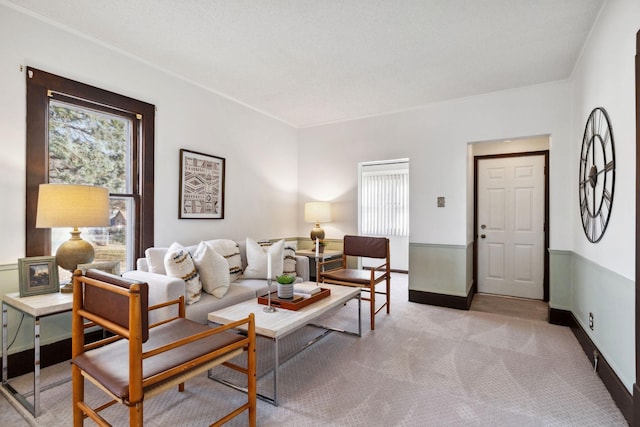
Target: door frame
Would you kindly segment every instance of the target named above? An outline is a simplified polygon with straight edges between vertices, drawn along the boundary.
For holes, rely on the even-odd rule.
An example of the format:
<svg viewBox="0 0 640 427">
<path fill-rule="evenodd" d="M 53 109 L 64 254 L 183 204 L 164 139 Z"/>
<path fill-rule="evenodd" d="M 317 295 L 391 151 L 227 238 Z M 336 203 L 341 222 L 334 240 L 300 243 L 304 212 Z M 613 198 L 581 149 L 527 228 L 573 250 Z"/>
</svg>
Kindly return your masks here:
<svg viewBox="0 0 640 427">
<path fill-rule="evenodd" d="M 474 156 L 474 178 L 473 235 L 473 283 L 472 292 L 476 294 L 478 287 L 478 229 L 477 225 L 478 209 L 478 164 L 479 160 L 520 157 L 537 156 L 544 155 L 544 161 L 544 219 L 543 272 L 543 301 L 549 302 L 549 232 L 550 228 L 549 213 L 549 150 L 536 151 L 511 153 L 504 154 L 484 155 Z"/>
</svg>

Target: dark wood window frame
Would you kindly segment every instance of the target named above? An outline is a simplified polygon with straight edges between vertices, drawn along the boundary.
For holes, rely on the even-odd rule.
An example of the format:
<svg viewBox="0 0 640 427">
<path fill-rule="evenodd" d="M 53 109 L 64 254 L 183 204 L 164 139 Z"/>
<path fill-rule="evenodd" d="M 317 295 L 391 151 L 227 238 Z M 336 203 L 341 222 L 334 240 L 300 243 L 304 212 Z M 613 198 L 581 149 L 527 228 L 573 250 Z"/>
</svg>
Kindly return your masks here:
<svg viewBox="0 0 640 427">
<path fill-rule="evenodd" d="M 135 200 L 134 260 L 142 256 L 146 248 L 153 246 L 154 232 L 154 138 L 155 106 L 141 101 L 29 67 L 26 74 L 27 100 L 26 171 L 26 256 L 50 255 L 51 251 L 50 242 L 50 230 L 35 228 L 39 184 L 48 183 L 48 136 L 49 98 L 51 94 L 57 94 L 77 100 L 79 104 L 87 102 L 93 105 L 100 105 L 139 117 L 141 124 L 137 137 L 137 149 L 132 157 L 133 189 Z"/>
</svg>

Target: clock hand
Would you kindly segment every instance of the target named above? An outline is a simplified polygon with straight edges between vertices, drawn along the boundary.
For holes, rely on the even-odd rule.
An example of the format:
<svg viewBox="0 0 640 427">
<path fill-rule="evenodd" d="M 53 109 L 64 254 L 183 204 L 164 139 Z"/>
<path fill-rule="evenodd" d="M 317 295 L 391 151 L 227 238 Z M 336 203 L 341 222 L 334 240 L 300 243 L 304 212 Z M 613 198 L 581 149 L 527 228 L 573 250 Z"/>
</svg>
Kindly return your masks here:
<svg viewBox="0 0 640 427">
<path fill-rule="evenodd" d="M 613 165 L 610 161 L 605 167 L 597 172 L 598 175 L 607 171 L 607 170 L 611 170 L 613 169 Z"/>
<path fill-rule="evenodd" d="M 582 181 L 579 182 L 579 184 L 584 185 L 586 182 L 591 180 L 593 176 L 597 176 L 610 170 L 613 170 L 614 166 L 613 165 L 613 161 L 609 161 L 605 166 L 605 167 L 599 170 L 598 171 L 596 167 L 597 172 L 591 176 Z"/>
</svg>

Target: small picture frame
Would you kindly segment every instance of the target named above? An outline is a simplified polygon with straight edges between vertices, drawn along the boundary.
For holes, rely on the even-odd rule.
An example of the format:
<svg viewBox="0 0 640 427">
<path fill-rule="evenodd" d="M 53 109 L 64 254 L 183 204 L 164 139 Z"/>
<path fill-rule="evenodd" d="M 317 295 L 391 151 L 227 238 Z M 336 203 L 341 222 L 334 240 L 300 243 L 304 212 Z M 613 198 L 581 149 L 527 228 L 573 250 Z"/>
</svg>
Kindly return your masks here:
<svg viewBox="0 0 640 427">
<path fill-rule="evenodd" d="M 19 271 L 19 291 L 20 297 L 51 293 L 55 293 L 59 291 L 58 267 L 55 256 L 43 256 L 37 257 L 20 258 L 18 261 Z"/>
<path fill-rule="evenodd" d="M 213 156 L 184 149 L 180 149 L 180 172 L 179 195 L 179 219 L 224 219 L 225 162 L 224 158 Z"/>
<path fill-rule="evenodd" d="M 98 262 L 82 264 L 77 264 L 77 269 L 81 269 L 83 275 L 87 270 L 91 269 L 95 269 L 119 276 L 120 274 L 120 262 L 116 261 L 109 261 L 105 262 Z"/>
</svg>

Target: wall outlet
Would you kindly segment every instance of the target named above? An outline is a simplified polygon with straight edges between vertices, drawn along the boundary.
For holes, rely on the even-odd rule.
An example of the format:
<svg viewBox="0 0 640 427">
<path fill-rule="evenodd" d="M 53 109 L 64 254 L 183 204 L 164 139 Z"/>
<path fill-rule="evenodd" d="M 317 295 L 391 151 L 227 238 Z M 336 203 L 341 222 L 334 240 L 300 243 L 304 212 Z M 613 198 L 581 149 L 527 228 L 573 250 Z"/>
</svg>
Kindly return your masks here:
<svg viewBox="0 0 640 427">
<path fill-rule="evenodd" d="M 445 197 L 441 196 L 439 197 L 437 197 L 437 207 L 442 208 L 440 207 L 445 207 Z"/>
<path fill-rule="evenodd" d="M 594 330 L 594 318 L 593 313 L 590 312 L 589 314 L 588 323 L 590 329 L 593 330 Z"/>
</svg>

